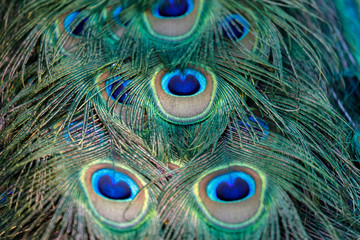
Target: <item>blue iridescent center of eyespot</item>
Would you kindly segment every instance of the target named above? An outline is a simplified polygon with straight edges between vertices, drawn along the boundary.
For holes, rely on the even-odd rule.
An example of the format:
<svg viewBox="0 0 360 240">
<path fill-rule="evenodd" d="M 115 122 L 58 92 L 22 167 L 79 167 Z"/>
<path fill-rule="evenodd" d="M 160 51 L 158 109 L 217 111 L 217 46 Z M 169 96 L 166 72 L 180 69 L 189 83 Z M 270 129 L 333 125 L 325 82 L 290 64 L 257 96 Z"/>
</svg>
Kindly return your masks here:
<svg viewBox="0 0 360 240">
<path fill-rule="evenodd" d="M 124 92 L 124 90 L 131 80 L 122 81 L 119 77 L 113 77 L 115 78 L 111 78 L 106 84 L 107 85 L 106 90 L 108 95 L 111 96 L 112 100 L 116 101 L 120 103 L 124 103 L 127 104 L 128 102 L 129 91 Z"/>
<path fill-rule="evenodd" d="M 209 197 L 212 201 L 227 202 L 242 201 L 251 197 L 255 194 L 256 187 L 254 179 L 249 175 L 243 172 L 231 172 L 218 176 L 211 180 L 207 186 L 206 190 Z"/>
<path fill-rule="evenodd" d="M 175 75 L 169 80 L 168 87 L 170 92 L 175 95 L 184 96 L 192 95 L 196 94 L 199 90 L 200 88 L 200 84 L 196 77 L 190 74 L 186 74 L 188 75 Z"/>
<path fill-rule="evenodd" d="M 163 90 L 168 94 L 176 96 L 180 96 L 184 97 L 191 96 L 198 94 L 202 92 L 206 89 L 206 79 L 204 75 L 197 71 L 191 69 L 187 69 L 182 73 L 179 69 L 173 72 L 167 73 L 163 76 L 161 83 Z"/>
<path fill-rule="evenodd" d="M 80 22 L 78 24 L 75 28 L 72 26 L 74 21 L 80 12 L 81 11 L 76 11 L 66 16 L 64 20 L 64 27 L 67 32 L 71 34 L 76 36 L 80 36 L 83 35 L 83 32 L 85 24 L 88 19 L 88 17 L 85 18 Z"/>
<path fill-rule="evenodd" d="M 192 12 L 192 11 L 194 7 L 193 0 L 160 0 L 160 1 L 155 7 L 153 10 L 153 14 L 155 17 L 162 18 L 177 18 L 185 16 Z"/>
<path fill-rule="evenodd" d="M 111 199 L 122 200 L 124 200 L 130 198 L 131 194 L 131 190 L 128 184 L 124 181 L 119 181 L 115 183 L 113 182 L 112 178 L 108 175 L 104 175 L 99 179 L 98 186 L 100 193 L 104 196 Z"/>
<path fill-rule="evenodd" d="M 112 169 L 102 169 L 97 171 L 93 174 L 91 179 L 92 187 L 95 193 L 101 196 L 112 200 L 131 201 L 136 195 L 139 191 L 139 187 L 137 185 L 134 180 L 133 180 L 128 176 L 123 173 L 116 171 Z"/>
<path fill-rule="evenodd" d="M 234 15 L 227 16 L 223 22 L 221 23 L 222 27 L 223 35 L 227 38 L 234 41 L 238 41 L 242 39 L 248 34 L 249 30 L 249 24 L 244 18 L 239 15 L 234 14 Z"/>
</svg>

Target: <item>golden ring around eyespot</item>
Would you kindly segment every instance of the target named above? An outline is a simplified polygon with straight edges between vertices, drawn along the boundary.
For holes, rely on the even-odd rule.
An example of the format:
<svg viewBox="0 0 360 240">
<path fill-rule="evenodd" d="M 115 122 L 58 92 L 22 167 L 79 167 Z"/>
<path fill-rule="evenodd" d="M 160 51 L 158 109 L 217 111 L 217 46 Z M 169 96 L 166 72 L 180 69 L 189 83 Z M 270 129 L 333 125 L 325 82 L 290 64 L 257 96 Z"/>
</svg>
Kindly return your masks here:
<svg viewBox="0 0 360 240">
<path fill-rule="evenodd" d="M 146 11 L 143 16 L 145 25 L 151 35 L 157 38 L 167 40 L 173 41 L 177 41 L 185 39 L 193 35 L 195 31 L 198 27 L 204 2 L 203 0 L 194 0 L 194 5 L 192 11 L 188 14 L 184 16 L 180 17 L 172 18 L 159 18 L 155 17 L 151 9 Z"/>
<path fill-rule="evenodd" d="M 115 166 L 110 163 L 99 163 L 87 167 L 82 172 L 81 182 L 85 189 L 85 192 L 91 208 L 93 210 L 93 214 L 97 217 L 99 221 L 111 227 L 118 229 L 127 229 L 138 226 L 142 221 L 146 215 L 149 207 L 149 197 L 148 190 L 142 187 L 146 184 L 129 169 L 124 166 Z M 133 200 L 130 201 L 116 200 L 109 199 L 99 195 L 95 192 L 92 186 L 92 177 L 95 172 L 102 169 L 113 169 L 118 172 L 122 173 L 131 178 L 136 184 L 140 190 Z"/>
<path fill-rule="evenodd" d="M 189 96 L 177 96 L 166 93 L 162 87 L 162 79 L 167 72 L 167 68 L 160 68 L 155 73 L 151 83 L 155 102 L 162 117 L 168 121 L 179 124 L 192 124 L 201 121 L 210 114 L 216 93 L 217 83 L 215 75 L 211 72 L 202 67 L 194 67 L 189 63 L 189 68 L 200 72 L 206 79 L 206 88 L 201 92 L 197 94 Z"/>
<path fill-rule="evenodd" d="M 263 202 L 265 186 L 265 178 L 254 169 L 247 166 L 240 166 L 235 165 L 228 167 L 220 168 L 206 175 L 198 183 L 194 185 L 194 193 L 196 197 L 202 213 L 203 213 L 208 221 L 218 227 L 231 230 L 242 229 L 254 222 L 260 217 L 263 211 Z M 256 187 L 254 195 L 249 198 L 243 200 L 230 202 L 220 202 L 211 200 L 208 195 L 206 190 L 207 186 L 212 179 L 224 174 L 229 173 L 229 171 L 234 172 L 242 172 L 247 174 L 253 178 Z"/>
</svg>

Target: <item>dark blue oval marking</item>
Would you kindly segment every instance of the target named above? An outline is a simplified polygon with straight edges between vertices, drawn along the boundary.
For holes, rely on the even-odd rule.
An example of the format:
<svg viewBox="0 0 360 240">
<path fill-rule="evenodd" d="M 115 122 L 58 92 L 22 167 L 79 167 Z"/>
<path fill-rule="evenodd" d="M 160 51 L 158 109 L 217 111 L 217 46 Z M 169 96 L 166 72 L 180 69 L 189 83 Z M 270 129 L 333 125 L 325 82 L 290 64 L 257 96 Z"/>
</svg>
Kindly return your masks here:
<svg viewBox="0 0 360 240">
<path fill-rule="evenodd" d="M 194 5 L 193 0 L 162 0 L 157 3 L 153 9 L 153 15 L 158 18 L 180 18 L 185 16 L 192 12 Z"/>
<path fill-rule="evenodd" d="M 169 80 L 168 87 L 169 90 L 172 94 L 182 96 L 187 96 L 196 94 L 200 89 L 200 84 L 196 77 L 190 74 L 186 74 L 188 75 L 175 75 Z"/>
<path fill-rule="evenodd" d="M 129 104 L 129 98 L 128 100 L 129 95 L 129 91 L 124 92 L 124 90 L 131 80 L 124 80 L 126 81 L 121 80 L 118 76 L 113 78 L 112 78 L 105 84 L 107 85 L 106 89 L 107 93 L 112 99 L 112 100 L 116 101 L 120 103 Z"/>
<path fill-rule="evenodd" d="M 98 184 L 99 192 L 104 196 L 111 199 L 118 200 L 125 200 L 131 197 L 131 190 L 128 183 L 126 182 L 121 180 L 115 183 L 114 182 L 111 176 L 107 175 L 103 175 L 105 176 L 100 177 Z"/>
<path fill-rule="evenodd" d="M 250 190 L 247 182 L 241 178 L 236 177 L 235 180 L 231 179 L 233 181 L 224 181 L 220 183 L 219 184 L 216 189 L 216 192 L 217 198 L 223 201 L 235 201 L 243 199 L 248 195 Z"/>
<path fill-rule="evenodd" d="M 244 38 L 249 32 L 249 24 L 242 16 L 234 14 L 235 15 L 230 15 L 226 17 L 225 18 L 225 19 L 221 24 L 223 35 L 227 38 L 234 41 L 238 41 Z"/>
<path fill-rule="evenodd" d="M 77 17 L 79 15 L 80 11 L 76 11 L 66 16 L 64 20 L 64 27 L 66 31 L 74 36 L 82 36 L 84 33 L 84 28 L 87 21 L 89 17 L 84 18 L 81 22 L 79 22 L 77 26 L 72 30 L 73 26 L 72 26 L 74 21 Z"/>
<path fill-rule="evenodd" d="M 118 172 L 112 169 L 102 169 L 97 171 L 93 174 L 91 179 L 92 187 L 95 193 L 105 198 L 113 200 L 125 201 L 129 201 L 133 200 L 136 195 L 139 191 L 139 188 L 135 182 L 135 181 L 125 174 L 121 172 Z"/>
<path fill-rule="evenodd" d="M 191 69 L 187 69 L 182 73 L 179 69 L 173 72 L 167 73 L 162 77 L 161 84 L 163 89 L 166 93 L 174 96 L 183 97 L 193 96 L 202 92 L 206 89 L 206 79 L 204 75 L 197 71 Z"/>
<path fill-rule="evenodd" d="M 242 201 L 251 197 L 255 194 L 256 186 L 254 179 L 249 175 L 243 172 L 231 172 L 218 176 L 210 181 L 206 188 L 207 194 L 211 200 L 216 201 L 223 202 L 227 202 Z"/>
</svg>

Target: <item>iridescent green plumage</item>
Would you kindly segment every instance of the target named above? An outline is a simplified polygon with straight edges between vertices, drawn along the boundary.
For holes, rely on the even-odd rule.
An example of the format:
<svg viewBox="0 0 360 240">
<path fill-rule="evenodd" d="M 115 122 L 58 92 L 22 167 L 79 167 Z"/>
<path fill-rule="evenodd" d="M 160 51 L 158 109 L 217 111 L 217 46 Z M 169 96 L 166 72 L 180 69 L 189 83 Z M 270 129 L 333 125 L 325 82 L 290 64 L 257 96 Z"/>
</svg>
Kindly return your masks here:
<svg viewBox="0 0 360 240">
<path fill-rule="evenodd" d="M 358 66 L 357 40 L 354 33 L 360 23 L 349 26 L 348 11 L 359 17 L 357 2 L 352 1 L 352 9 L 346 9 L 342 1 L 304 0 L 265 1 L 261 0 L 190 0 L 187 13 L 174 17 L 159 16 L 161 1 L 87 1 L 38 1 L 14 2 L 3 0 L 0 16 L 5 22 L 0 27 L 0 69 L 1 73 L 0 146 L 1 153 L 0 190 L 0 238 L 47 239 L 59 238 L 100 239 L 356 239 L 360 237 L 359 208 L 360 177 L 357 162 L 360 154 L 358 137 L 359 107 Z M 215 197 L 210 192 L 210 181 L 233 172 L 242 174 L 249 189 L 246 197 L 229 200 L 222 199 L 217 186 Z M 115 182 L 96 183 L 95 173 L 101 174 L 103 168 L 129 176 L 137 187 L 131 190 L 132 199 L 112 199 L 107 187 L 120 189 L 122 185 Z M 186 92 L 184 88 L 195 83 L 200 84 L 197 92 Z M 174 90 L 181 79 L 185 95 L 177 94 Z M 234 190 L 234 186 L 225 181 L 226 189 Z M 175 0 L 176 5 L 185 2 Z"/>
</svg>

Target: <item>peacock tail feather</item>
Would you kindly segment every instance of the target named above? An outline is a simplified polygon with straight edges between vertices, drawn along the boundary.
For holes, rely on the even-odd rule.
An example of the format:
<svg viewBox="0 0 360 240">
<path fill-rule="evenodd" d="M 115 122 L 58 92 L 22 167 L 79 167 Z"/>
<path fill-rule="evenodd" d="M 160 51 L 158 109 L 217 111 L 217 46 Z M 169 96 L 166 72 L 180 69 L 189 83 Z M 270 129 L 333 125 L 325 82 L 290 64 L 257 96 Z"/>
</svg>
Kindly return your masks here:
<svg viewBox="0 0 360 240">
<path fill-rule="evenodd" d="M 356 0 L 116 0 L 34 0 L 20 1 L 0 0 L 0 163 L 0 239 L 17 239 L 360 239 L 360 164 L 360 41 L 360 2 Z"/>
</svg>

